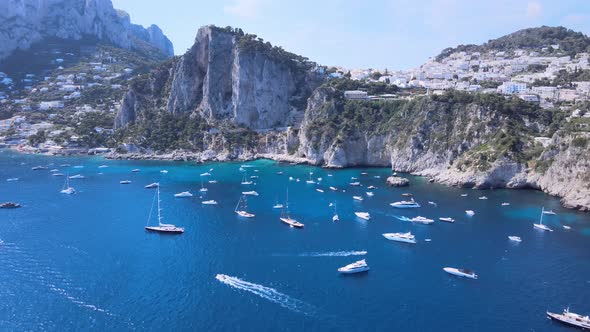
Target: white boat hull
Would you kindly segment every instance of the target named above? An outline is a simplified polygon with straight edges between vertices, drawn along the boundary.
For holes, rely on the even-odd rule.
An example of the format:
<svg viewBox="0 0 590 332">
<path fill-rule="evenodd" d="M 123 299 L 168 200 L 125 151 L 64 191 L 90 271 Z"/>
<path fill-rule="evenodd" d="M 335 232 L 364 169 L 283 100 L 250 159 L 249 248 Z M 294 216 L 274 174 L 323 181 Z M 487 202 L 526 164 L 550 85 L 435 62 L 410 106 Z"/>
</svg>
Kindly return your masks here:
<svg viewBox="0 0 590 332">
<path fill-rule="evenodd" d="M 467 273 L 463 272 L 458 269 L 454 268 L 447 267 L 443 268 L 443 270 L 448 273 L 456 276 L 463 277 L 471 279 L 476 279 L 479 277 L 474 273 Z"/>
</svg>

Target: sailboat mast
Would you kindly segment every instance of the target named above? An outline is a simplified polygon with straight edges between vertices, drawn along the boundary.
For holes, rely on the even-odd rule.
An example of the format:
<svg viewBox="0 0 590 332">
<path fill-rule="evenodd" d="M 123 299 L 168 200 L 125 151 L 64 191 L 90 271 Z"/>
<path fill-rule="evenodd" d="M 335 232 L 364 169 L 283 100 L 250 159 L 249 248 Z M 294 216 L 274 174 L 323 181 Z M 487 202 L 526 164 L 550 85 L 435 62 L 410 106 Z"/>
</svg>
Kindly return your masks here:
<svg viewBox="0 0 590 332">
<path fill-rule="evenodd" d="M 544 211 L 544 207 L 542 207 L 542 212 L 540 218 L 540 222 L 538 223 L 542 224 Z"/>
<path fill-rule="evenodd" d="M 159 185 L 157 188 L 157 200 L 158 218 L 158 222 L 161 226 L 161 222 L 162 218 L 161 215 L 160 198 L 160 194 Z"/>
</svg>

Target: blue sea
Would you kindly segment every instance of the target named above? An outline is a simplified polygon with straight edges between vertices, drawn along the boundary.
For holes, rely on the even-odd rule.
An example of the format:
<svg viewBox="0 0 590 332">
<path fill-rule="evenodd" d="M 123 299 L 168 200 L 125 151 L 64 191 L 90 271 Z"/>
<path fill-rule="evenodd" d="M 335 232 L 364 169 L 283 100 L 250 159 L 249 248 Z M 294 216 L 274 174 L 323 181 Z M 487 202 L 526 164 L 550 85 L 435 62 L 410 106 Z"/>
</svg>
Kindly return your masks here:
<svg viewBox="0 0 590 332">
<path fill-rule="evenodd" d="M 0 201 L 17 201 L 24 206 L 17 210 L 0 209 L 0 330 L 17 331 L 479 331 L 565 331 L 570 329 L 546 319 L 545 310 L 560 311 L 569 306 L 573 312 L 590 315 L 590 215 L 562 208 L 558 199 L 536 191 L 489 190 L 485 191 L 450 188 L 407 175 L 412 184 L 407 188 L 389 188 L 384 183 L 391 170 L 382 168 L 331 170 L 303 165 L 288 165 L 266 160 L 238 163 L 207 163 L 144 161 L 115 161 L 94 157 L 45 157 L 1 151 L 0 156 Z M 163 221 L 186 228 L 182 235 L 162 235 L 144 231 L 156 190 L 143 188 L 151 182 L 160 182 Z M 284 201 L 288 189 L 291 215 L 306 225 L 303 229 L 291 228 L 279 221 L 280 211 L 272 208 L 275 203 Z M 242 191 L 255 190 L 261 195 L 248 198 L 248 209 L 257 216 L 251 219 L 240 218 L 233 212 Z M 65 178 L 50 175 L 52 167 L 70 175 L 81 174 L 87 178 L 70 180 L 78 192 L 71 196 L 60 194 Z M 366 274 L 338 275 L 337 268 L 364 258 L 372 269 Z M 416 235 L 417 245 L 387 241 L 381 233 L 409 231 Z M 456 223 L 413 224 L 395 217 L 454 217 Z M 419 209 L 401 210 L 392 208 L 388 203 L 401 200 L 407 191 L 423 206 Z M 479 276 L 478 281 L 446 275 L 442 268 L 447 266 L 473 269 Z M 550 233 L 532 229 L 543 206 L 558 213 L 544 218 L 545 223 L 556 231 Z M 369 211 L 372 219 L 366 222 L 355 217 L 354 211 Z M 195 195 L 191 198 L 175 198 L 173 194 L 189 190 Z M 333 223 L 331 203 L 335 203 L 341 221 Z M 249 186 L 239 184 L 246 173 L 256 183 Z M 209 189 L 205 197 L 198 197 L 202 182 Z M 313 179 L 322 178 L 319 184 L 306 184 L 311 171 Z M 508 235 L 521 236 L 522 243 L 509 242 Z M 215 199 L 219 205 L 202 205 L 202 200 Z M 377 186 L 372 197 L 365 195 L 370 185 Z M 353 176 L 363 185 L 355 187 L 349 185 Z M 48 170 L 30 170 L 37 165 L 48 166 Z M 352 199 L 353 194 L 365 197 L 361 203 Z M 474 217 L 467 217 L 464 210 L 475 210 Z M 219 273 L 228 276 L 223 282 L 215 278 Z M 132 184 L 122 185 L 120 180 L 130 180 Z"/>
</svg>

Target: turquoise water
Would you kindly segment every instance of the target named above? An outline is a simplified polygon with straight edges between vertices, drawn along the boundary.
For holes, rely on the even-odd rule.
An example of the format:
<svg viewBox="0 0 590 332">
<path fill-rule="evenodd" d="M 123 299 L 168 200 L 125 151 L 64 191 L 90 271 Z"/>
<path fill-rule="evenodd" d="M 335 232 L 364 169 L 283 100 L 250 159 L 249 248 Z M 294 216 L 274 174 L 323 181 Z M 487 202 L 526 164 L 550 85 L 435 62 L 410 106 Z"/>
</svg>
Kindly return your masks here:
<svg viewBox="0 0 590 332">
<path fill-rule="evenodd" d="M 335 170 L 279 164 L 263 160 L 248 163 L 248 176 L 260 176 L 252 187 L 241 185 L 240 163 L 207 164 L 137 161 L 113 161 L 96 158 L 56 158 L 15 154 L 6 151 L 0 152 L 0 201 L 18 201 L 24 208 L 0 211 L 0 330 L 94 331 L 158 330 L 239 331 L 433 331 L 562 331 L 569 329 L 545 319 L 545 310 L 559 311 L 569 305 L 573 311 L 590 314 L 590 215 L 561 208 L 558 200 L 536 191 L 480 191 L 443 187 L 412 176 L 410 188 L 388 188 L 383 183 L 390 170 L 378 168 Z M 144 232 L 154 193 L 143 186 L 160 181 L 164 221 L 185 227 L 185 234 L 169 236 Z M 51 176 L 48 170 L 32 171 L 30 167 L 47 164 L 71 175 L 80 173 L 87 178 L 70 182 L 79 192 L 71 197 L 60 193 L 64 178 Z M 305 224 L 303 229 L 289 228 L 278 220 L 280 212 L 271 206 L 285 199 L 287 186 L 292 216 Z M 233 212 L 241 191 L 255 190 L 261 195 L 247 200 L 254 219 L 242 219 Z M 365 257 L 372 271 L 361 275 L 341 276 L 336 269 Z M 432 225 L 410 224 L 395 217 L 420 215 L 433 218 L 448 216 L 457 219 L 455 224 L 437 222 Z M 387 204 L 401 199 L 401 192 L 412 192 L 423 207 L 412 210 L 396 210 Z M 419 243 L 413 245 L 385 241 L 382 232 L 414 232 Z M 446 266 L 471 268 L 479 274 L 479 280 L 458 279 L 441 271 Z M 532 223 L 538 221 L 541 205 L 558 213 L 544 219 L 555 231 L 547 234 L 533 229 Z M 217 184 L 204 184 L 210 189 L 205 198 L 199 198 L 200 174 L 210 170 Z M 367 222 L 355 218 L 354 211 L 370 211 L 373 220 Z M 335 201 L 341 221 L 334 224 L 329 203 Z M 309 172 L 323 179 L 320 185 L 305 184 Z M 189 189 L 196 196 L 186 199 L 173 198 L 173 194 Z M 521 235 L 523 242 L 518 244 L 508 241 L 507 235 Z M 349 187 L 350 177 L 358 177 L 363 187 Z M 219 205 L 201 205 L 204 199 L 215 199 Z M 365 194 L 369 185 L 377 186 L 371 198 Z M 352 195 L 364 195 L 364 202 L 354 202 Z M 215 278 L 218 274 L 230 276 L 224 283 Z M 476 215 L 466 218 L 465 209 L 473 209 Z M 334 186 L 347 191 L 332 192 L 327 187 Z M 119 180 L 132 180 L 130 185 L 120 185 Z M 512 203 L 508 208 L 499 206 L 504 201 Z M 300 178 L 300 182 L 289 181 L 289 177 Z M 485 194 L 489 200 L 476 199 Z M 20 181 L 4 181 L 16 177 Z"/>
</svg>

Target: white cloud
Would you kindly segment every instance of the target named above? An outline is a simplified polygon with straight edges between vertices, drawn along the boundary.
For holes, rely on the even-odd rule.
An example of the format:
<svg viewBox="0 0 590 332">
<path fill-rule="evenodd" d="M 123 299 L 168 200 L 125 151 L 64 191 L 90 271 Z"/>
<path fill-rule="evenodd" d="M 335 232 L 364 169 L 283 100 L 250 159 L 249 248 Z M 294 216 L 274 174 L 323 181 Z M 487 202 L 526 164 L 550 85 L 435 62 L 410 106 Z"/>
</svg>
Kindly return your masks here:
<svg viewBox="0 0 590 332">
<path fill-rule="evenodd" d="M 529 1 L 527 5 L 526 12 L 526 17 L 532 19 L 534 19 L 540 16 L 542 11 L 542 7 L 540 3 L 536 1 Z"/>
<path fill-rule="evenodd" d="M 233 3 L 228 5 L 224 6 L 224 12 L 227 14 L 249 19 L 257 17 L 264 4 L 268 1 L 264 0 L 233 0 Z"/>
</svg>

